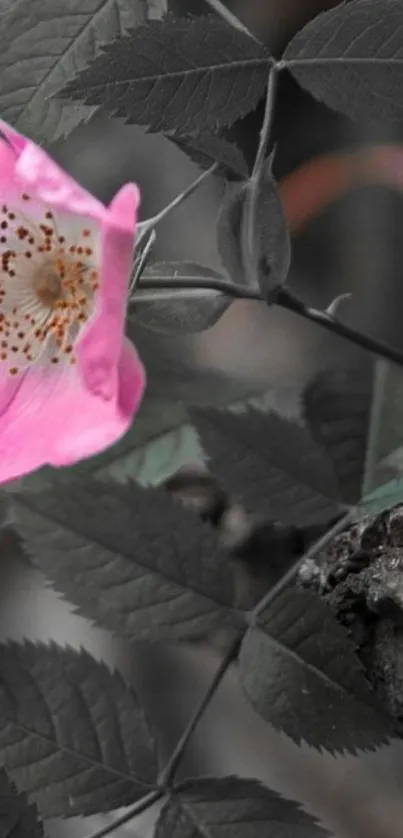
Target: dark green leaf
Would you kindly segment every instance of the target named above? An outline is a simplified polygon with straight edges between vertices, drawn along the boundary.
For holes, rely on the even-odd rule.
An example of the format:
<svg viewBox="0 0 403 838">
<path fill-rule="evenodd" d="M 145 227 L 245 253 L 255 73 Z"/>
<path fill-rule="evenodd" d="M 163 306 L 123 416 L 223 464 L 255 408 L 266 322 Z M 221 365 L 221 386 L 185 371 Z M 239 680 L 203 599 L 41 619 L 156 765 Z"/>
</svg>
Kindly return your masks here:
<svg viewBox="0 0 403 838">
<path fill-rule="evenodd" d="M 256 780 L 244 779 L 233 776 L 222 778 L 209 778 L 191 781 L 177 787 L 162 810 L 156 827 L 155 838 L 237 838 L 326 838 L 329 833 L 324 830 L 307 814 L 295 802 L 285 799 Z"/>
<path fill-rule="evenodd" d="M 174 134 L 168 137 L 202 169 L 208 169 L 217 161 L 220 165 L 217 174 L 222 174 L 228 179 L 245 179 L 248 175 L 248 170 L 246 162 L 240 149 L 222 135 L 204 132 L 196 135 L 183 136 Z"/>
<path fill-rule="evenodd" d="M 364 677 L 362 667 L 344 628 L 336 620 L 331 611 L 320 598 L 310 593 L 286 589 L 261 614 L 245 635 L 240 654 L 240 675 L 243 688 L 255 710 L 277 729 L 284 732 L 298 743 L 304 740 L 311 746 L 337 752 L 371 749 L 393 735 L 393 725 L 380 714 Z"/>
<path fill-rule="evenodd" d="M 143 796 L 156 781 L 157 765 L 154 743 L 145 718 L 135 695 L 117 672 L 111 673 L 104 664 L 95 660 L 86 652 L 51 645 L 15 642 L 0 645 L 0 758 L 19 789 L 27 792 L 36 803 L 43 817 L 89 815 L 128 805 Z"/>
<path fill-rule="evenodd" d="M 112 40 L 145 20 L 146 12 L 145 0 L 77 0 L 16 0 L 2 23 L 0 34 L 0 70 L 1 80 L 0 103 L 1 116 L 19 130 L 38 142 L 47 143 L 68 133 L 83 120 L 88 119 L 95 110 L 48 99 L 70 78 L 95 58 L 101 44 Z"/>
<path fill-rule="evenodd" d="M 400 0 L 350 0 L 322 13 L 300 30 L 288 46 L 283 56 L 285 64 L 302 86 L 329 106 L 353 118 L 363 120 L 403 120 L 403 6 Z"/>
<path fill-rule="evenodd" d="M 154 21 L 107 46 L 102 55 L 64 87 L 63 96 L 100 106 L 129 122 L 148 126 L 153 131 L 173 131 L 182 134 L 217 129 L 230 124 L 253 109 L 264 92 L 271 57 L 264 46 L 229 26 L 221 20 L 212 17 L 188 18 L 175 18 L 168 16 L 161 21 Z"/>
<path fill-rule="evenodd" d="M 239 616 L 230 609 L 233 599 L 233 580 L 226 553 L 220 548 L 217 535 L 214 530 L 160 489 L 145 489 L 135 484 L 106 486 L 100 481 L 80 479 L 64 488 L 55 478 L 47 492 L 15 495 L 16 527 L 32 560 L 67 598 L 77 606 L 80 613 L 119 635 L 133 639 L 183 639 L 202 636 L 215 628 L 238 622 Z"/>
<path fill-rule="evenodd" d="M 36 808 L 33 804 L 29 805 L 23 793 L 18 793 L 16 788 L 7 776 L 3 769 L 0 772 L 0 838 L 43 838 L 44 834 L 42 823 L 39 821 Z"/>
<path fill-rule="evenodd" d="M 191 417 L 200 436 L 201 444 L 209 459 L 212 472 L 223 484 L 229 494 L 242 502 L 249 511 L 259 513 L 287 524 L 304 525 L 326 522 L 340 514 L 341 508 L 333 498 L 337 497 L 337 487 L 330 467 L 320 450 L 303 427 L 274 413 L 265 414 L 250 408 L 241 415 L 209 409 L 194 408 L 191 412 Z"/>
<path fill-rule="evenodd" d="M 356 368 L 346 369 L 329 369 L 318 374 L 306 387 L 303 396 L 303 412 L 308 425 L 313 435 L 326 451 L 333 464 L 339 482 L 342 499 L 347 503 L 356 503 L 361 496 L 364 472 L 372 399 L 373 377 L 373 363 L 369 362 Z"/>
<path fill-rule="evenodd" d="M 130 318 L 153 330 L 169 334 L 190 334 L 203 331 L 213 326 L 221 317 L 234 299 L 210 288 L 166 289 L 166 283 L 174 281 L 193 281 L 201 286 L 209 281 L 218 281 L 226 278 L 208 267 L 189 262 L 162 262 L 149 265 L 142 274 L 142 280 L 154 280 L 161 284 L 162 288 L 148 289 L 143 290 L 140 282 L 136 287 L 129 309 Z"/>
</svg>

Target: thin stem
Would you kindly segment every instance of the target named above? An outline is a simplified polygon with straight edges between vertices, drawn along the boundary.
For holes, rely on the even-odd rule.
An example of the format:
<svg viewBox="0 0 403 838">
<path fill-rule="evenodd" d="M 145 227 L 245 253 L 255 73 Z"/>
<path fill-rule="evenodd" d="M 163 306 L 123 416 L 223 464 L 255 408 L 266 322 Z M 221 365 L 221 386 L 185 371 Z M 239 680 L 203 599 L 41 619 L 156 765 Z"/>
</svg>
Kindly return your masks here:
<svg viewBox="0 0 403 838">
<path fill-rule="evenodd" d="M 393 347 L 375 338 L 350 327 L 326 313 L 308 306 L 293 296 L 289 291 L 282 289 L 279 293 L 274 303 L 306 319 L 313 321 L 327 330 L 333 332 L 366 350 L 382 358 L 386 358 L 399 366 L 403 367 L 403 354 Z M 139 279 L 138 288 L 159 290 L 163 288 L 176 290 L 185 289 L 210 289 L 240 299 L 246 299 L 264 301 L 259 289 L 235 285 L 229 280 L 207 279 L 203 282 L 196 278 L 174 278 L 165 280 L 148 278 Z M 131 299 L 135 300 L 135 293 Z"/>
<path fill-rule="evenodd" d="M 210 279 L 202 281 L 198 278 L 194 279 L 190 277 L 182 278 L 167 278 L 163 280 L 146 277 L 140 277 L 138 284 L 138 289 L 155 289 L 162 290 L 162 288 L 178 290 L 185 289 L 193 289 L 200 290 L 207 289 L 214 290 L 235 298 L 246 299 L 250 299 L 262 301 L 261 293 L 256 289 L 234 285 L 230 280 Z M 132 299 L 135 300 L 136 296 L 134 292 Z"/>
<path fill-rule="evenodd" d="M 196 191 L 203 181 L 212 175 L 219 167 L 219 163 L 215 162 L 208 170 L 201 173 L 183 192 L 178 195 L 165 207 L 155 216 L 142 222 L 137 225 L 137 238 L 136 245 L 140 241 L 149 230 L 152 229 Z"/>
<path fill-rule="evenodd" d="M 311 559 L 318 555 L 328 544 L 334 537 L 344 530 L 349 523 L 353 520 L 355 511 L 356 510 L 352 509 L 318 540 L 313 544 L 303 556 L 299 558 L 257 604 L 251 613 L 250 620 L 253 623 L 259 615 L 284 589 L 295 577 L 301 566 L 307 559 Z"/>
<path fill-rule="evenodd" d="M 373 337 L 357 331 L 353 328 L 334 318 L 325 312 L 307 306 L 302 302 L 296 298 L 288 291 L 284 289 L 280 291 L 275 304 L 294 312 L 304 318 L 316 323 L 326 329 L 381 357 L 385 358 L 395 363 L 400 366 L 403 366 L 403 355 L 400 351 Z"/>
<path fill-rule="evenodd" d="M 91 833 L 85 838 L 103 838 L 108 835 L 119 827 L 125 824 L 151 807 L 155 803 L 159 801 L 165 794 L 164 789 L 160 788 L 161 789 L 156 789 L 135 803 L 127 812 L 113 821 L 113 822 L 97 831 Z"/>
<path fill-rule="evenodd" d="M 278 76 L 276 64 L 273 64 L 270 68 L 266 96 L 265 109 L 258 148 L 252 172 L 246 193 L 243 221 L 242 238 L 243 247 L 242 247 L 245 271 L 258 286 L 257 265 L 260 256 L 256 252 L 256 222 L 260 188 L 265 169 L 267 152 L 274 116 Z"/>
<path fill-rule="evenodd" d="M 239 19 L 227 8 L 221 0 L 205 0 L 208 5 L 230 25 L 242 32 L 249 37 L 257 41 L 257 39 Z"/>
<path fill-rule="evenodd" d="M 222 681 L 224 676 L 232 663 L 237 658 L 243 635 L 238 635 L 234 640 L 225 656 L 221 662 L 211 683 L 178 743 L 173 753 L 166 766 L 160 774 L 159 783 L 162 788 L 166 790 L 172 785 L 178 768 L 186 748 L 198 724 L 215 694 Z"/>
</svg>

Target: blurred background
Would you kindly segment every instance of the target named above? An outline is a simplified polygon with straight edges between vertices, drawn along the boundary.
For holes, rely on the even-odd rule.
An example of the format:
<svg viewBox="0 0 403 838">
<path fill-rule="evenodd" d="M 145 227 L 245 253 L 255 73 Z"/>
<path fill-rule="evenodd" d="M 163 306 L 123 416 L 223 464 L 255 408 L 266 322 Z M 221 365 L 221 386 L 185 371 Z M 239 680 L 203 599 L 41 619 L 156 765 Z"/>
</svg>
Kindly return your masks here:
<svg viewBox="0 0 403 838">
<path fill-rule="evenodd" d="M 337 312 L 342 319 L 403 349 L 403 286 L 401 282 L 403 203 L 399 190 L 403 182 L 403 163 L 400 157 L 401 129 L 383 124 L 354 124 L 315 101 L 286 74 L 282 77 L 273 137 L 277 144 L 275 171 L 293 228 L 293 263 L 290 285 L 301 298 L 317 307 L 327 306 L 335 296 L 349 291 L 353 295 Z M 266 726 L 243 701 L 235 671 L 230 671 L 198 730 L 182 764 L 182 776 L 232 773 L 259 778 L 300 801 L 340 838 L 397 838 L 403 834 L 403 744 L 399 742 L 374 754 L 333 758 L 294 744 Z M 148 371 L 149 392 L 173 401 L 216 403 L 225 396 L 229 402 L 260 390 L 271 390 L 273 405 L 283 413 L 296 413 L 301 386 L 324 363 L 350 364 L 365 357 L 341 340 L 283 310 L 242 301 L 234 303 L 214 328 L 193 338 L 167 338 L 137 327 L 134 338 Z M 139 646 L 129 649 L 77 617 L 47 586 L 43 578 L 24 564 L 14 548 L 5 548 L 1 569 L 1 638 L 26 636 L 85 646 L 96 656 L 119 668 L 138 685 L 158 733 L 162 751 L 168 756 L 219 662 L 219 654 L 206 645 L 194 647 Z M 127 180 L 136 180 L 142 190 L 142 219 L 155 214 L 198 175 L 198 170 L 179 149 L 161 136 L 97 115 L 51 151 L 74 176 L 105 202 Z M 215 241 L 215 223 L 225 185 L 220 179 L 211 179 L 159 227 L 154 259 L 188 259 L 222 270 Z M 320 11 L 337 4 L 331 0 L 228 0 L 228 5 L 278 57 L 293 33 Z M 262 106 L 230 129 L 249 162 L 253 160 L 262 113 Z M 47 824 L 49 836 L 82 836 L 108 821 L 106 817 Z M 172 0 L 169 8 L 177 14 L 209 12 L 206 0 Z M 146 836 L 153 834 L 151 814 L 115 834 Z M 372 157 L 367 151 L 380 144 L 395 151 L 390 156 Z M 291 175 L 305 164 L 311 164 L 299 179 Z"/>
</svg>

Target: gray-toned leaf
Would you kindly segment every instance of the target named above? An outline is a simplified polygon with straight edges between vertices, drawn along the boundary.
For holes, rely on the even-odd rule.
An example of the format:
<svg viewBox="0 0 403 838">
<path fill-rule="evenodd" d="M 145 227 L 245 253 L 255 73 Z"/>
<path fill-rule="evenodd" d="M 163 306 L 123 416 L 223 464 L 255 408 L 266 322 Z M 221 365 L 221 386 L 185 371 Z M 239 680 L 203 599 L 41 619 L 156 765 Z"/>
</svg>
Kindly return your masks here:
<svg viewBox="0 0 403 838">
<path fill-rule="evenodd" d="M 229 185 L 218 215 L 217 226 L 217 247 L 223 264 L 229 276 L 237 285 L 244 286 L 248 283 L 244 270 L 242 250 L 242 224 L 246 184 L 242 183 Z"/>
<path fill-rule="evenodd" d="M 400 367 L 382 360 L 378 360 L 375 365 L 375 375 L 371 419 L 371 432 L 368 438 L 369 458 L 372 464 L 374 474 L 371 476 L 376 477 L 377 466 L 383 461 L 390 462 L 400 473 L 403 469 L 403 459 L 402 455 L 403 441 L 403 372 Z"/>
<path fill-rule="evenodd" d="M 220 164 L 217 174 L 221 174 L 228 179 L 244 179 L 248 177 L 248 168 L 241 150 L 233 143 L 220 134 L 203 132 L 195 135 L 182 136 L 173 134 L 168 137 L 202 169 L 209 169 L 216 161 Z"/>
<path fill-rule="evenodd" d="M 260 179 L 258 186 L 255 221 L 253 227 L 253 259 L 254 269 L 253 274 L 257 276 L 260 289 L 268 302 L 274 302 L 277 292 L 285 282 L 289 272 L 291 260 L 291 240 L 287 222 L 281 201 L 278 194 L 276 183 L 269 169 Z M 252 183 L 247 183 L 245 197 L 245 206 L 252 188 Z M 245 273 L 249 272 L 245 254 L 243 257 Z M 247 213 L 244 207 L 243 219 L 246 219 Z"/>
<path fill-rule="evenodd" d="M 133 639 L 184 639 L 202 636 L 215 628 L 239 623 L 240 616 L 231 609 L 233 598 L 233 580 L 227 554 L 220 548 L 215 530 L 160 489 L 146 489 L 134 484 L 106 486 L 100 481 L 80 479 L 66 487 L 59 485 L 56 478 L 48 491 L 15 495 L 15 518 L 17 530 L 24 540 L 26 549 L 33 561 L 48 577 L 57 589 L 75 605 L 80 613 L 118 635 Z"/>
<path fill-rule="evenodd" d="M 255 710 L 277 729 L 281 730 L 297 742 L 304 740 L 310 745 L 336 752 L 373 748 L 393 735 L 393 724 L 380 713 L 364 676 L 361 665 L 345 629 L 337 622 L 330 609 L 319 597 L 307 592 L 286 590 L 267 606 L 246 634 L 240 652 L 240 678 L 244 690 Z"/>
<path fill-rule="evenodd" d="M 256 780 L 229 776 L 224 778 L 209 778 L 193 780 L 176 787 L 162 810 L 156 827 L 155 838 L 218 838 L 267 838 L 326 838 L 329 834 L 316 823 L 312 817 L 305 813 L 297 803 L 282 797 Z"/>
<path fill-rule="evenodd" d="M 7 776 L 4 770 L 0 770 L 0 838 L 43 838 L 44 834 L 43 825 L 39 820 L 35 805 L 31 804 L 29 805 L 24 794 L 18 792 L 14 784 Z"/>
<path fill-rule="evenodd" d="M 211 17 L 189 18 L 174 18 L 169 15 L 161 21 L 153 21 L 108 45 L 94 62 L 64 87 L 62 95 L 92 105 L 98 105 L 129 122 L 148 126 L 153 131 L 177 132 L 183 134 L 208 130 L 215 131 L 230 124 L 253 109 L 264 92 L 271 57 L 265 47 L 219 19 Z"/>
<path fill-rule="evenodd" d="M 265 297 L 274 297 L 276 292 L 284 283 L 288 275 L 291 258 L 291 247 L 289 230 L 274 179 L 267 172 L 259 187 L 254 228 L 254 259 L 257 269 L 250 272 L 243 253 L 243 229 L 245 218 L 245 203 L 251 185 L 247 183 L 238 184 L 229 189 L 220 211 L 217 226 L 217 245 L 223 263 L 233 281 L 241 285 L 257 285 L 257 280 Z"/>
<path fill-rule="evenodd" d="M 304 390 L 302 402 L 304 416 L 313 436 L 323 447 L 332 463 L 339 482 L 341 496 L 346 503 L 355 503 L 361 498 L 372 401 L 373 375 L 373 365 L 372 361 L 355 368 L 347 369 L 329 369 L 317 374 Z"/>
<path fill-rule="evenodd" d="M 12 8 L 2 20 L 0 35 L 0 72 L 1 78 L 0 103 L 1 116 L 19 130 L 38 142 L 47 143 L 70 132 L 73 128 L 93 114 L 94 109 L 49 99 L 52 95 L 98 54 L 101 45 L 119 36 L 128 29 L 136 26 L 145 20 L 147 8 L 145 0 L 66 0 L 15 0 Z"/>
<path fill-rule="evenodd" d="M 330 465 L 305 428 L 272 412 L 268 414 L 250 408 L 241 414 L 194 407 L 191 411 L 191 418 L 200 437 L 202 447 L 208 457 L 213 474 L 220 480 L 230 496 L 235 497 L 244 504 L 247 510 L 277 519 L 284 523 L 300 526 L 329 521 L 339 515 L 342 507 L 336 502 L 337 488 Z"/>
<path fill-rule="evenodd" d="M 144 715 L 133 692 L 117 672 L 111 673 L 104 664 L 93 659 L 87 652 L 27 641 L 22 643 L 0 644 L 0 758 L 19 789 L 28 793 L 44 818 L 63 816 L 88 815 L 130 804 L 144 795 L 156 783 L 157 769 L 155 746 Z"/>
<path fill-rule="evenodd" d="M 329 106 L 356 119 L 369 120 L 401 120 L 403 116 L 403 6 L 400 0 L 351 0 L 322 13 L 300 30 L 287 47 L 283 57 L 285 64 L 300 84 Z"/>
<path fill-rule="evenodd" d="M 202 288 L 203 284 L 209 281 L 219 281 L 226 278 L 217 272 L 207 267 L 191 262 L 178 262 L 172 261 L 151 264 L 143 270 L 142 278 L 136 288 L 129 307 L 129 317 L 147 327 L 160 332 L 179 335 L 200 332 L 212 327 L 221 317 L 234 299 L 210 288 Z M 167 288 L 167 283 L 191 281 L 200 284 L 200 288 Z M 161 285 L 161 290 L 157 287 L 153 289 L 142 289 L 142 280 L 151 280 Z"/>
</svg>

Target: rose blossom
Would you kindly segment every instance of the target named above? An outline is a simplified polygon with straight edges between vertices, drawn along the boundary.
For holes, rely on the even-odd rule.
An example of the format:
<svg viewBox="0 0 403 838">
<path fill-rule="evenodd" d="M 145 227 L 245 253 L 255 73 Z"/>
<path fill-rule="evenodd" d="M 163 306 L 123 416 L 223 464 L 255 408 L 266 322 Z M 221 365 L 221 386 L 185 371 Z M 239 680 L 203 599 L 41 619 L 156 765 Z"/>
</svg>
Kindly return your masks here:
<svg viewBox="0 0 403 838">
<path fill-rule="evenodd" d="M 0 483 L 31 471 L 45 464 L 66 465 L 95 454 L 116 441 L 126 432 L 139 405 L 145 387 L 145 373 L 135 350 L 124 334 L 128 289 L 133 254 L 139 193 L 136 185 L 126 184 L 106 207 L 74 181 L 41 149 L 1 121 L 0 129 L 4 136 L 0 141 L 0 459 Z"/>
</svg>

